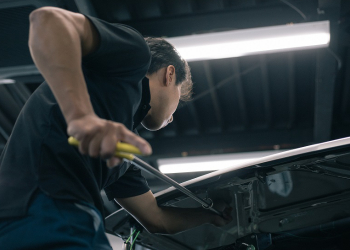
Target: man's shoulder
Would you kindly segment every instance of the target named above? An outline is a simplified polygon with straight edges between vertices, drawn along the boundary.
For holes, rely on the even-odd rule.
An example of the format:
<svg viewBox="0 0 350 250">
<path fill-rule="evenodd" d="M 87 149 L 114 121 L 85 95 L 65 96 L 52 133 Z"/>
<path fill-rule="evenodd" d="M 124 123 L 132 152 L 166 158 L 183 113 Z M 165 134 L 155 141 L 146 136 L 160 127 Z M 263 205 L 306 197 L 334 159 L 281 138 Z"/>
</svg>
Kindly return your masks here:
<svg viewBox="0 0 350 250">
<path fill-rule="evenodd" d="M 99 44 L 94 52 L 84 57 L 83 58 L 83 65 L 92 70 L 97 71 L 105 75 L 120 76 L 128 74 L 138 76 L 140 81 L 147 72 L 151 58 L 151 54 L 148 46 L 141 34 L 138 31 L 131 27 L 123 24 L 113 23 L 109 23 L 103 20 L 90 16 L 86 16 L 95 27 L 100 38 Z"/>
</svg>

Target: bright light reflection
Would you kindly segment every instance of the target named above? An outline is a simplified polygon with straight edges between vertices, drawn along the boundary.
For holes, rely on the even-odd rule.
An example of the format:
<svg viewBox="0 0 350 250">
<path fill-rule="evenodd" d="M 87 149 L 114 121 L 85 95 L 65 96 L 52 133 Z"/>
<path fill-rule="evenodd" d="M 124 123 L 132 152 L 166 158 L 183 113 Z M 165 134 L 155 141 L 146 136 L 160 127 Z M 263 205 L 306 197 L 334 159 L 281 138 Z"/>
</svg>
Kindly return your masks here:
<svg viewBox="0 0 350 250">
<path fill-rule="evenodd" d="M 214 59 L 244 56 L 261 52 L 282 51 L 288 49 L 292 49 L 304 47 L 312 47 L 324 45 L 328 44 L 330 40 L 330 33 L 315 33 L 317 34 L 298 35 L 252 40 L 237 42 L 225 43 L 208 45 L 196 46 L 181 48 L 177 48 L 177 49 L 183 58 L 190 61 L 195 60 Z"/>
<path fill-rule="evenodd" d="M 222 169 L 236 165 L 246 163 L 251 161 L 254 159 L 258 159 L 256 158 L 251 158 L 249 159 L 241 159 L 229 160 L 215 161 L 197 162 L 189 163 L 169 164 L 165 164 L 160 166 L 159 169 L 161 172 L 166 174 L 173 173 L 197 172 L 204 171 L 213 171 Z"/>
</svg>

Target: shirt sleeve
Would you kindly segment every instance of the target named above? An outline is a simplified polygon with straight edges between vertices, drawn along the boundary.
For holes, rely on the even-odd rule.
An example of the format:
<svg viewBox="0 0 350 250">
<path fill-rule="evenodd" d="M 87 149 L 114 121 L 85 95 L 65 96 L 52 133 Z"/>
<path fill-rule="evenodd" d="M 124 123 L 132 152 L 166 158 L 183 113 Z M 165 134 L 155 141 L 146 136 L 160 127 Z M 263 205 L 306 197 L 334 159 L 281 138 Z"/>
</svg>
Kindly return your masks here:
<svg viewBox="0 0 350 250">
<path fill-rule="evenodd" d="M 149 191 L 150 189 L 146 180 L 141 174 L 141 170 L 134 165 L 131 165 L 125 173 L 115 182 L 105 188 L 106 194 L 109 200 L 113 200 L 115 198 L 126 198 L 135 196 L 143 194 Z"/>
<path fill-rule="evenodd" d="M 99 43 L 95 51 L 83 57 L 82 62 L 83 65 L 90 70 L 100 72 L 108 76 L 113 76 L 134 75 L 140 73 L 143 77 L 147 72 L 151 60 L 151 56 L 149 48 L 141 34 L 133 28 L 126 25 L 114 23 L 112 24 L 96 18 L 85 15 L 96 28 L 99 38 Z"/>
</svg>

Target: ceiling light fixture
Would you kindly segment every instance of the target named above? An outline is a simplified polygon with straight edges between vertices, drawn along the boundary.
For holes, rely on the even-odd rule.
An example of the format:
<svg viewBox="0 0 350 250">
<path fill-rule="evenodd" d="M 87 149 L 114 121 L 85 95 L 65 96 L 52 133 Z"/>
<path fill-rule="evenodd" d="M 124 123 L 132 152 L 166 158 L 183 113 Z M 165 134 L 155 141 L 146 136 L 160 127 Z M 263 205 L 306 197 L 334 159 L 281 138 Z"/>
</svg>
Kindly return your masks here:
<svg viewBox="0 0 350 250">
<path fill-rule="evenodd" d="M 189 61 L 195 61 L 234 57 L 238 57 L 258 54 L 278 52 L 317 48 L 328 47 L 330 40 L 330 34 L 329 21 L 314 22 L 265 27 L 221 32 L 168 38 L 165 39 L 176 47 L 183 58 Z"/>
<path fill-rule="evenodd" d="M 272 151 L 265 151 L 253 152 L 230 154 L 221 155 L 205 156 L 196 156 L 190 157 L 176 158 L 160 159 L 157 161 L 159 169 L 162 173 L 168 174 L 175 173 L 182 173 L 219 170 L 225 168 L 243 164 L 258 158 L 277 153 L 282 152 L 282 150 L 274 150 Z"/>
<path fill-rule="evenodd" d="M 0 79 L 0 85 L 3 84 L 13 84 L 16 82 L 14 80 L 10 79 Z"/>
</svg>

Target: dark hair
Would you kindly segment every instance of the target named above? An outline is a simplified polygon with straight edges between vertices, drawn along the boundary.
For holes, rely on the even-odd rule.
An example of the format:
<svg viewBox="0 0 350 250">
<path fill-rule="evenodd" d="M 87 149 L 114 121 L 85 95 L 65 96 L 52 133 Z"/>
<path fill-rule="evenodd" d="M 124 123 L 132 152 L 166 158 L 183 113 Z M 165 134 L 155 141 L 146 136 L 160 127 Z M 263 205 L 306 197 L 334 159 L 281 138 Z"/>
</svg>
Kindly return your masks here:
<svg viewBox="0 0 350 250">
<path fill-rule="evenodd" d="M 173 45 L 161 38 L 146 37 L 145 39 L 150 49 L 152 58 L 150 66 L 148 70 L 148 74 L 152 74 L 156 72 L 162 68 L 171 65 L 175 66 L 176 80 L 176 85 L 181 84 L 181 95 L 180 99 L 183 101 L 187 101 L 191 99 L 193 83 L 191 77 L 190 67 L 188 65 L 187 61 L 182 58 Z"/>
</svg>

